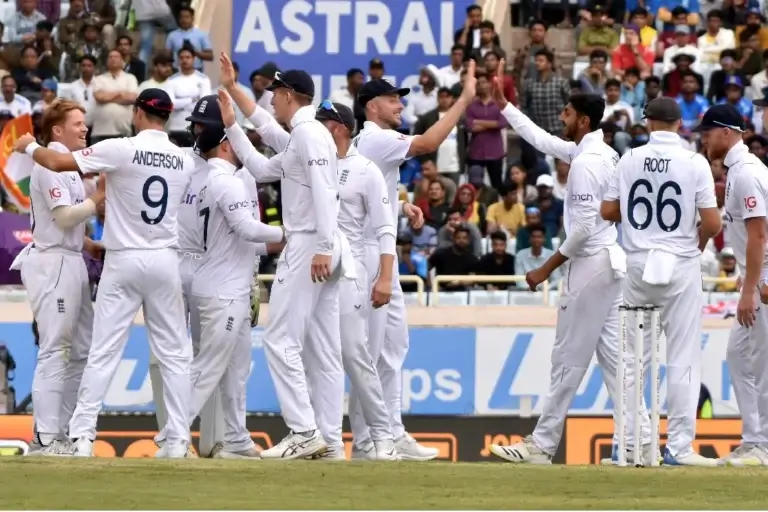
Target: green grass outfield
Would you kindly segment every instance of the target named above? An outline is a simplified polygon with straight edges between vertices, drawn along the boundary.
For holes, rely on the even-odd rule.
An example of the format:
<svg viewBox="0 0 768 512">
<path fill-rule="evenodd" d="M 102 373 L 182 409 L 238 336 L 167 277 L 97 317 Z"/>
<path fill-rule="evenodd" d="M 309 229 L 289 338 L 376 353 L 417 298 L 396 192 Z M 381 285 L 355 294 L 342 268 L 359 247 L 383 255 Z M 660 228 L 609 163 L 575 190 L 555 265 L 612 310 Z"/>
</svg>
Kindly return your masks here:
<svg viewBox="0 0 768 512">
<path fill-rule="evenodd" d="M 5 509 L 567 509 L 766 509 L 768 505 L 768 468 L 741 469 L 731 468 L 615 468 L 578 466 L 522 467 L 498 463 L 338 463 L 314 461 L 291 462 L 191 460 L 176 461 L 141 459 L 55 459 L 1 458 L 0 463 L 0 508 Z"/>
</svg>

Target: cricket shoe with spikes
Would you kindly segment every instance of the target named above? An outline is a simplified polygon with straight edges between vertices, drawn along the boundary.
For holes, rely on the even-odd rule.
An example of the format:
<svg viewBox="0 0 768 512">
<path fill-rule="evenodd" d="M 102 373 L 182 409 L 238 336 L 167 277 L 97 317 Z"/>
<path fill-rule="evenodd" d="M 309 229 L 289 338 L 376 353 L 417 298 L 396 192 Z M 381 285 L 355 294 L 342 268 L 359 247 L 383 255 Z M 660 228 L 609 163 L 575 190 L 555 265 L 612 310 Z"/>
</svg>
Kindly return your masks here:
<svg viewBox="0 0 768 512">
<path fill-rule="evenodd" d="M 344 462 L 347 460 L 343 444 L 338 446 L 329 446 L 326 450 L 321 453 L 306 457 L 307 460 L 314 460 L 333 461 Z"/>
<path fill-rule="evenodd" d="M 327 445 L 317 428 L 311 431 L 299 433 L 295 432 L 291 432 L 275 446 L 261 452 L 261 459 L 280 459 L 284 460 L 301 459 L 315 455 L 319 455 L 327 450 Z"/>
<path fill-rule="evenodd" d="M 437 458 L 439 454 L 439 449 L 426 447 L 418 443 L 411 435 L 406 432 L 404 435 L 394 441 L 395 448 L 400 460 L 407 461 L 428 461 Z"/>
<path fill-rule="evenodd" d="M 33 451 L 32 449 L 26 454 L 27 456 L 60 457 L 74 456 L 74 446 L 68 441 L 64 441 L 56 439 L 46 445 L 38 445 Z"/>
<path fill-rule="evenodd" d="M 237 451 L 233 451 L 227 450 L 223 447 L 215 453 L 211 458 L 228 459 L 261 460 L 261 451 L 255 447 L 255 446 L 247 450 Z"/>
<path fill-rule="evenodd" d="M 361 444 L 353 443 L 352 451 L 351 460 L 358 460 L 373 461 L 377 460 L 375 446 L 373 442 L 370 439 L 365 441 Z"/>
<path fill-rule="evenodd" d="M 505 460 L 513 463 L 543 465 L 551 464 L 553 458 L 548 454 L 544 453 L 541 449 L 536 446 L 531 435 L 529 435 L 524 440 L 509 446 L 504 446 L 492 444 L 489 449 L 491 453 Z"/>
</svg>

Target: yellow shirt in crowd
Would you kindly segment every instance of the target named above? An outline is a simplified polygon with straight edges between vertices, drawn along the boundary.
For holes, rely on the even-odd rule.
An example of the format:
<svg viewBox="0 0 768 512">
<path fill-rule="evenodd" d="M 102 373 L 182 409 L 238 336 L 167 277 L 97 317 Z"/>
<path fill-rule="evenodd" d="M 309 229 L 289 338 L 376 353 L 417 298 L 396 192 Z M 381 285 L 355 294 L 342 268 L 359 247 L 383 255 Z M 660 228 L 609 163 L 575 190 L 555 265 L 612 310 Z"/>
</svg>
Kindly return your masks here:
<svg viewBox="0 0 768 512">
<path fill-rule="evenodd" d="M 525 208 L 521 203 L 516 203 L 509 209 L 506 208 L 502 200 L 491 205 L 488 209 L 486 217 L 488 221 L 506 229 L 510 235 L 514 236 L 519 228 L 525 225 Z"/>
</svg>

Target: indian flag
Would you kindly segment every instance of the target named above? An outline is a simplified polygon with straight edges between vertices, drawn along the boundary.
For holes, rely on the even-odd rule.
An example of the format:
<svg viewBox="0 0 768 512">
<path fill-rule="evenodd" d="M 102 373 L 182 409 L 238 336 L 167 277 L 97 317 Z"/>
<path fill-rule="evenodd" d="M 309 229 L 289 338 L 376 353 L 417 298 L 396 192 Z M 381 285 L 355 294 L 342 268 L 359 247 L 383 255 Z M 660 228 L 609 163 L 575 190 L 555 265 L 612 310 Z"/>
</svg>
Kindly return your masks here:
<svg viewBox="0 0 768 512">
<path fill-rule="evenodd" d="M 33 165 L 33 161 L 29 156 L 13 152 L 13 144 L 21 135 L 33 132 L 32 121 L 30 115 L 23 115 L 8 122 L 0 135 L 0 180 L 10 202 L 15 205 L 20 213 L 28 213 L 30 209 L 29 185 Z"/>
</svg>

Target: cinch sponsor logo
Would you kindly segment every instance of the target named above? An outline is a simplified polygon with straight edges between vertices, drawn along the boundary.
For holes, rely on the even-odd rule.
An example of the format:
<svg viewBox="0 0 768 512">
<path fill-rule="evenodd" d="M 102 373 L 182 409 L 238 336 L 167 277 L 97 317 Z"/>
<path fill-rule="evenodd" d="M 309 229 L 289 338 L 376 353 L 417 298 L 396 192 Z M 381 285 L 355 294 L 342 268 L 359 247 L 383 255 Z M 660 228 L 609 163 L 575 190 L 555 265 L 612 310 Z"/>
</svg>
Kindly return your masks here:
<svg viewBox="0 0 768 512">
<path fill-rule="evenodd" d="M 575 193 L 571 195 L 571 197 L 573 201 L 585 201 L 583 202 L 591 201 L 593 200 L 593 196 L 591 194 L 587 193 L 585 194 Z"/>
<path fill-rule="evenodd" d="M 235 211 L 235 210 L 248 207 L 251 204 L 247 201 L 240 201 L 229 205 L 228 208 L 229 211 Z"/>
<path fill-rule="evenodd" d="M 328 160 L 324 158 L 320 159 L 310 159 L 308 162 L 308 166 L 316 166 L 314 165 L 321 166 L 327 166 L 328 164 Z"/>
<path fill-rule="evenodd" d="M 182 204 L 191 205 L 193 205 L 198 195 L 194 194 L 186 194 L 186 195 L 183 199 Z"/>
</svg>

